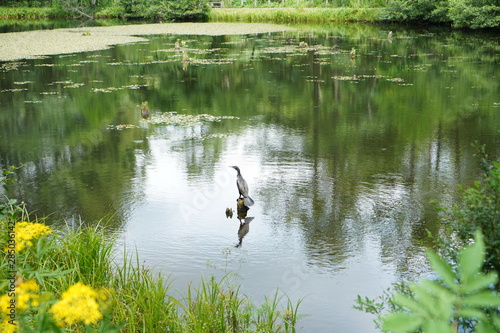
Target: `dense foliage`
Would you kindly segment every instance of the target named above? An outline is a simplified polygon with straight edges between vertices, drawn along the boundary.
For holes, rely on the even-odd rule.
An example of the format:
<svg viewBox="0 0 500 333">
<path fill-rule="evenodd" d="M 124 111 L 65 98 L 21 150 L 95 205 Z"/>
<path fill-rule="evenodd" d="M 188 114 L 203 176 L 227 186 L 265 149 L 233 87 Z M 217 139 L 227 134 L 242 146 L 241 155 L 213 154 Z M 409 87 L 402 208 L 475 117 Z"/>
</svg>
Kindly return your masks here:
<svg viewBox="0 0 500 333">
<path fill-rule="evenodd" d="M 125 17 L 148 18 L 159 17 L 167 20 L 184 21 L 205 21 L 208 17 L 209 7 L 203 0 L 22 0 L 12 1 L 0 0 L 0 6 L 11 7 L 48 7 L 59 8 L 69 13 L 73 12 L 77 9 L 77 14 L 84 12 L 98 16 L 113 17 Z"/>
<path fill-rule="evenodd" d="M 189 20 L 190 21 L 202 21 L 208 18 L 209 7 L 205 3 L 200 0 L 180 0 L 176 1 L 170 0 L 146 0 L 142 1 L 136 0 L 118 0 L 115 5 L 118 9 L 117 16 L 134 17 L 161 17 L 172 20 L 181 21 Z"/>
<path fill-rule="evenodd" d="M 467 244 L 478 229 L 483 230 L 485 237 L 485 247 L 486 253 L 485 266 L 485 270 L 495 270 L 500 273 L 500 163 L 495 161 L 489 162 L 483 146 L 481 146 L 482 161 L 484 174 L 482 181 L 476 181 L 475 186 L 465 190 L 463 196 L 463 202 L 455 208 L 454 215 L 457 222 L 453 223 L 453 227 L 456 231 L 462 244 Z"/>
<path fill-rule="evenodd" d="M 489 28 L 500 26 L 500 1 L 496 0 L 400 0 L 394 0 L 388 5 L 385 18 L 390 20 L 399 21 L 422 21 L 435 23 L 450 22 L 454 27 Z"/>
</svg>

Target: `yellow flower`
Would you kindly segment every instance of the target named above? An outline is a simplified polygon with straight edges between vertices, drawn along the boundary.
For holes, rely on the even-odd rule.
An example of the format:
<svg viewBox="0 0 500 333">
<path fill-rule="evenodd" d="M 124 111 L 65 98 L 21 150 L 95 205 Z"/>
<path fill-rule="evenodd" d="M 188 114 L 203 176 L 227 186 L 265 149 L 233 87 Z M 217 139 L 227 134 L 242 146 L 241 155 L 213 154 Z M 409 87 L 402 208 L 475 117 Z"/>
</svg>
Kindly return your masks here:
<svg viewBox="0 0 500 333">
<path fill-rule="evenodd" d="M 39 287 L 35 280 L 30 280 L 20 284 L 16 289 L 17 299 L 16 306 L 18 310 L 26 310 L 30 304 L 36 308 L 39 304 L 39 297 L 38 293 L 39 291 Z"/>
<path fill-rule="evenodd" d="M 7 318 L 2 322 L 0 324 L 0 332 L 5 333 L 14 333 L 18 331 L 18 327 L 17 324 L 14 324 L 8 321 L 11 320 Z"/>
<path fill-rule="evenodd" d="M 50 233 L 51 232 L 51 228 L 41 223 L 18 222 L 14 228 L 15 242 L 15 248 L 16 252 L 22 251 L 26 247 L 34 245 L 31 240 Z M 5 248 L 6 253 L 9 248 Z"/>
<path fill-rule="evenodd" d="M 12 303 L 13 297 L 15 297 L 15 309 L 21 311 L 26 310 L 30 306 L 38 307 L 40 303 L 39 300 L 39 287 L 35 280 L 30 280 L 25 282 L 21 283 L 16 287 L 11 295 L 4 295 L 0 296 L 0 311 L 6 314 L 10 314 L 10 306 Z"/>
<path fill-rule="evenodd" d="M 10 301 L 11 298 L 7 295 L 4 295 L 0 296 L 0 313 L 10 314 L 9 313 L 9 305 L 11 304 Z"/>
<path fill-rule="evenodd" d="M 50 310 L 58 326 L 63 327 L 65 325 L 72 325 L 79 322 L 89 325 L 95 323 L 103 318 L 97 299 L 100 297 L 98 293 L 90 287 L 78 282 L 62 294 L 62 299 L 53 305 Z"/>
</svg>

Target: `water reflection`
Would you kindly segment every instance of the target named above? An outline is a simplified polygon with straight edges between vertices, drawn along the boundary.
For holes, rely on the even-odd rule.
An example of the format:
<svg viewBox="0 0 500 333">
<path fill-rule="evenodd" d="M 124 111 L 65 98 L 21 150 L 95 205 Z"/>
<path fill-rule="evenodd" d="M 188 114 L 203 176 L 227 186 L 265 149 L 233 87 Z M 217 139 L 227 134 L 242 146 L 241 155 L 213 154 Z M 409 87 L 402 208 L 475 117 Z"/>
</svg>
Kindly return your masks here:
<svg viewBox="0 0 500 333">
<path fill-rule="evenodd" d="M 303 320 L 304 331 L 372 332 L 372 319 L 350 309 L 357 294 L 375 297 L 397 279 L 425 273 L 424 249 L 426 229 L 435 234 L 442 228 L 430 199 L 449 206 L 457 198 L 457 184 L 469 184 L 480 174 L 471 144 L 475 139 L 485 144 L 491 156 L 500 151 L 497 131 L 499 122 L 497 66 L 498 42 L 495 38 L 439 31 L 394 30 L 391 44 L 384 27 L 344 26 L 256 36 L 185 37 L 190 65 L 175 46 L 176 36 L 155 36 L 147 43 L 117 46 L 109 50 L 0 65 L 0 167 L 26 162 L 13 193 L 41 215 L 50 214 L 92 222 L 111 215 L 110 227 L 119 232 L 121 241 L 138 253 L 147 265 L 173 277 L 173 286 L 184 291 L 186 282 L 214 272 L 213 266 L 239 273 L 243 291 L 257 300 L 279 287 L 295 300 L 307 296 L 300 309 L 311 316 Z M 234 172 L 227 165 L 241 165 L 255 201 L 250 217 L 235 208 Z M 238 226 L 220 214 L 229 205 L 238 216 Z M 151 116 L 144 121 L 136 106 L 148 100 Z M 351 60 L 351 48 L 356 48 L 356 56 Z"/>
<path fill-rule="evenodd" d="M 240 225 L 238 231 L 238 239 L 239 241 L 236 247 L 240 247 L 242 245 L 243 239 L 249 232 L 250 222 L 254 221 L 254 217 L 246 217 L 242 219 L 239 219 L 240 223 Z"/>
</svg>

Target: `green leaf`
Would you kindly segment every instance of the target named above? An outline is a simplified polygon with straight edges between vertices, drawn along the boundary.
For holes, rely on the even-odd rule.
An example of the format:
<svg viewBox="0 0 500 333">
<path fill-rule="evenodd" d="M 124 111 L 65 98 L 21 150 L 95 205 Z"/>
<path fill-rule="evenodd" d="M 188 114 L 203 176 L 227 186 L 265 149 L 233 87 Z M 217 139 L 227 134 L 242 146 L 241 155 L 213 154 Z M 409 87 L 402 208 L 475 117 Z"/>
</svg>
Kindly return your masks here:
<svg viewBox="0 0 500 333">
<path fill-rule="evenodd" d="M 470 308 L 463 308 L 457 311 L 457 316 L 459 317 L 471 319 L 477 319 L 482 320 L 487 319 L 487 315 L 482 311 L 478 309 Z"/>
<path fill-rule="evenodd" d="M 409 313 L 395 312 L 397 313 L 392 313 L 382 318 L 383 323 L 381 328 L 385 331 L 389 331 L 399 333 L 409 332 L 413 332 L 417 330 L 422 324 L 422 319 L 419 317 Z"/>
<path fill-rule="evenodd" d="M 499 332 L 500 330 L 500 316 L 496 315 L 492 315 L 492 321 L 494 325 L 497 329 Z"/>
<path fill-rule="evenodd" d="M 446 299 L 442 299 L 429 293 L 422 285 L 417 285 L 412 288 L 412 290 L 420 305 L 418 311 L 423 314 L 428 318 L 433 318 L 440 317 L 438 318 L 448 317 L 450 310 L 445 313 L 441 310 L 447 306 L 443 306 L 443 302 L 446 302 Z"/>
<path fill-rule="evenodd" d="M 425 313 L 422 310 L 421 305 L 417 302 L 414 299 L 402 294 L 397 294 L 393 296 L 393 300 L 395 304 L 413 311 L 419 313 Z"/>
<path fill-rule="evenodd" d="M 481 321 L 476 325 L 475 330 L 476 333 L 498 333 L 494 326 L 487 322 L 483 321 Z"/>
<path fill-rule="evenodd" d="M 473 277 L 464 285 L 462 290 L 464 293 L 468 293 L 488 288 L 489 286 L 494 285 L 496 284 L 498 280 L 498 275 L 494 272 L 490 272 L 490 273 L 486 275 L 482 274 L 477 275 Z"/>
<path fill-rule="evenodd" d="M 452 327 L 450 325 L 447 321 L 428 321 L 424 326 L 423 332 L 428 333 L 453 333 Z"/>
<path fill-rule="evenodd" d="M 453 302 L 456 298 L 454 294 L 448 289 L 443 286 L 437 282 L 436 281 L 424 279 L 419 283 L 424 289 L 428 291 L 428 292 L 440 297 L 445 297 L 451 302 Z"/>
<path fill-rule="evenodd" d="M 458 291 L 458 286 L 456 282 L 456 278 L 451 266 L 443 259 L 435 253 L 431 251 L 427 251 L 427 256 L 433 270 L 439 275 L 446 285 L 450 287 L 453 291 Z"/>
<path fill-rule="evenodd" d="M 484 291 L 479 293 L 467 296 L 462 300 L 462 304 L 466 306 L 479 307 L 495 307 L 500 306 L 500 297 L 493 292 L 489 291 Z"/>
<path fill-rule="evenodd" d="M 463 283 L 467 284 L 466 283 L 479 273 L 482 266 L 484 262 L 485 256 L 484 252 L 485 248 L 483 238 L 479 230 L 477 230 L 475 234 L 475 243 L 467 247 L 461 252 L 458 263 L 459 267 L 460 277 Z"/>
</svg>

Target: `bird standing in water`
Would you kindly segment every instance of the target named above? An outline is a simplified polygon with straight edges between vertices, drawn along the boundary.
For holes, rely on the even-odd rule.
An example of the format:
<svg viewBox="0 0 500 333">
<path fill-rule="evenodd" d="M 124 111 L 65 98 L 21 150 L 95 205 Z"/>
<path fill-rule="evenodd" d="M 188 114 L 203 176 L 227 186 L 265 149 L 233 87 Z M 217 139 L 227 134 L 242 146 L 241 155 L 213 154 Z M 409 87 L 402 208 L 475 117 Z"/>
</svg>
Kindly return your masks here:
<svg viewBox="0 0 500 333">
<path fill-rule="evenodd" d="M 242 177 L 241 172 L 238 166 L 231 166 L 229 167 L 234 168 L 237 172 L 237 178 L 236 182 L 237 186 L 240 196 L 240 198 L 243 198 L 245 206 L 249 207 L 253 205 L 254 205 L 254 200 L 249 197 L 249 193 L 248 186 L 244 178 Z"/>
</svg>

